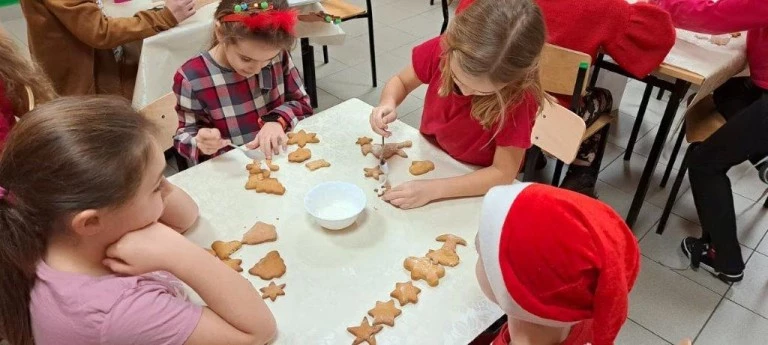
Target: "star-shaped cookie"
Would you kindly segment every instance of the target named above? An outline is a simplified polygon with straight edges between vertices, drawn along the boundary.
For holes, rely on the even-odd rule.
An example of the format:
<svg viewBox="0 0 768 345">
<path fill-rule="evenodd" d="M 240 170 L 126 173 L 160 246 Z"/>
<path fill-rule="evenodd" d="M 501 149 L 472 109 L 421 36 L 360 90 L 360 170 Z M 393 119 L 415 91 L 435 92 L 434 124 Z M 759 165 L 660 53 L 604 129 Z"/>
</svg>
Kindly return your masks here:
<svg viewBox="0 0 768 345">
<path fill-rule="evenodd" d="M 377 301 L 376 306 L 372 309 L 368 311 L 368 315 L 370 315 L 373 319 L 373 326 L 382 324 L 394 327 L 395 318 L 399 316 L 403 312 L 395 306 L 395 300 L 390 300 L 386 302 Z"/>
<path fill-rule="evenodd" d="M 372 138 L 363 136 L 365 137 L 359 137 L 356 143 L 358 145 L 364 145 L 371 144 L 373 140 Z"/>
<path fill-rule="evenodd" d="M 265 299 L 269 298 L 272 301 L 274 301 L 278 298 L 276 297 L 285 295 L 284 289 L 286 284 L 277 285 L 273 282 L 269 282 L 271 283 L 267 286 L 259 289 L 262 293 L 262 298 Z"/>
<path fill-rule="evenodd" d="M 416 280 L 425 280 L 430 286 L 434 287 L 439 284 L 439 279 L 445 276 L 445 269 L 441 266 L 434 263 L 429 258 L 421 257 L 410 257 L 404 260 L 404 265 L 405 269 L 411 272 L 411 279 Z"/>
<path fill-rule="evenodd" d="M 390 296 L 398 300 L 401 307 L 410 303 L 414 303 L 414 304 L 418 302 L 418 295 L 421 291 L 421 289 L 413 285 L 414 284 L 410 281 L 403 283 L 396 283 L 395 289 L 391 292 Z"/>
<path fill-rule="evenodd" d="M 359 326 L 352 327 L 348 327 L 347 330 L 357 338 L 353 341 L 353 345 L 358 345 L 366 341 L 369 345 L 376 345 L 375 335 L 382 330 L 383 326 L 379 325 L 373 326 L 370 325 L 368 319 L 364 317 Z"/>
<path fill-rule="evenodd" d="M 321 141 L 316 137 L 316 133 L 309 133 L 301 129 L 298 133 L 288 133 L 287 135 L 289 139 L 287 143 L 289 145 L 299 144 L 298 146 L 303 148 L 308 143 L 318 143 Z"/>
</svg>

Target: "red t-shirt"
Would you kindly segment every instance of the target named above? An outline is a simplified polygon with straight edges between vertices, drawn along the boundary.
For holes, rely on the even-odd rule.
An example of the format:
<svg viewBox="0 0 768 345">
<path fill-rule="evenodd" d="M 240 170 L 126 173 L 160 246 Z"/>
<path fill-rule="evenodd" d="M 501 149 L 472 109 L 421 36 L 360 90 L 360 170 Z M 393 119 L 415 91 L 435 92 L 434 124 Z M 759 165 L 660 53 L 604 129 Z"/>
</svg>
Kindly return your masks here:
<svg viewBox="0 0 768 345">
<path fill-rule="evenodd" d="M 584 345 L 592 343 L 592 320 L 586 320 L 573 326 L 568 336 L 560 345 Z M 508 328 L 508 324 L 505 324 L 497 337 L 493 341 L 490 345 L 509 345 L 511 341 L 511 337 Z"/>
<path fill-rule="evenodd" d="M 0 148 L 4 147 L 5 140 L 8 134 L 15 123 L 16 122 L 15 117 L 10 100 L 7 98 L 6 93 L 4 81 L 0 80 Z"/>
<path fill-rule="evenodd" d="M 463 96 L 452 93 L 446 97 L 439 97 L 438 92 L 442 77 L 439 67 L 442 53 L 439 36 L 423 43 L 412 50 L 412 62 L 416 75 L 422 83 L 428 84 L 420 130 L 423 134 L 433 138 L 435 143 L 454 158 L 460 161 L 481 166 L 491 166 L 497 146 L 507 147 L 512 146 L 526 149 L 531 146 L 530 136 L 538 107 L 531 93 L 526 93 L 522 101 L 507 108 L 506 121 L 497 136 L 493 138 L 497 128 L 484 129 L 477 120 L 470 116 L 472 96 Z"/>
</svg>

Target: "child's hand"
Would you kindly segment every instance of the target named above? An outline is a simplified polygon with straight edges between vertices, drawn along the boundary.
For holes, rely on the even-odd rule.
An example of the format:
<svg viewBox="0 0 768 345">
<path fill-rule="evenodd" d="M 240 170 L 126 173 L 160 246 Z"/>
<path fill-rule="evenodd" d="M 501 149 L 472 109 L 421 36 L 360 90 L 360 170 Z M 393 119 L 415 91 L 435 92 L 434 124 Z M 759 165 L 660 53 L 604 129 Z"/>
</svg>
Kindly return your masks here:
<svg viewBox="0 0 768 345">
<path fill-rule="evenodd" d="M 231 142 L 228 140 L 222 140 L 221 134 L 219 130 L 215 128 L 201 128 L 195 138 L 198 148 L 202 153 L 206 155 L 210 155 L 214 154 L 227 145 Z"/>
<path fill-rule="evenodd" d="M 683 339 L 685 340 L 681 341 L 679 345 L 692 345 L 692 343 L 690 339 Z"/>
<path fill-rule="evenodd" d="M 279 154 L 281 147 L 283 151 L 287 150 L 287 144 L 288 138 L 279 122 L 267 122 L 261 129 L 254 140 L 245 146 L 250 149 L 255 149 L 259 148 L 264 154 L 267 159 L 272 159 L 273 154 Z"/>
<path fill-rule="evenodd" d="M 173 263 L 177 261 L 183 262 L 184 252 L 199 249 L 176 231 L 161 223 L 153 223 L 145 228 L 127 233 L 116 242 L 107 248 L 106 257 L 102 263 L 116 273 L 128 275 L 139 275 L 154 271 L 163 270 L 173 273 Z M 206 254 L 202 250 L 200 254 Z"/>
<path fill-rule="evenodd" d="M 380 105 L 372 110 L 370 117 L 370 121 L 371 127 L 374 132 L 385 137 L 391 136 L 391 132 L 388 131 L 388 125 L 396 120 L 398 116 L 395 107 L 390 106 L 386 105 Z"/>
<path fill-rule="evenodd" d="M 409 209 L 421 207 L 434 200 L 438 199 L 436 192 L 439 189 L 432 185 L 434 181 L 424 180 L 419 181 L 410 181 L 395 187 L 383 194 L 382 199 L 399 208 L 404 209 Z"/>
<path fill-rule="evenodd" d="M 195 14 L 194 4 L 194 0 L 165 0 L 165 7 L 169 9 L 176 20 L 180 23 Z"/>
</svg>

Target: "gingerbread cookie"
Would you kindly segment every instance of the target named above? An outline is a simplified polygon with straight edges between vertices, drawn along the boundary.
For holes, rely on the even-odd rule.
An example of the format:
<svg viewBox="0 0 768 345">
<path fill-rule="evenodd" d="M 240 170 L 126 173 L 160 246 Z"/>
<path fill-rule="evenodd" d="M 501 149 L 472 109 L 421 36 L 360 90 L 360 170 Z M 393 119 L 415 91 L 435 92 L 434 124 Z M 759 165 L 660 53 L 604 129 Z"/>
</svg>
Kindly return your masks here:
<svg viewBox="0 0 768 345">
<path fill-rule="evenodd" d="M 325 167 L 330 167 L 331 165 L 330 163 L 323 159 L 319 159 L 319 160 L 312 161 L 305 164 L 305 165 L 310 171 L 314 171 Z"/>
<path fill-rule="evenodd" d="M 439 284 L 439 279 L 445 276 L 445 269 L 441 266 L 434 263 L 429 258 L 419 257 L 410 257 L 404 260 L 404 265 L 405 269 L 411 272 L 411 279 L 416 280 L 425 280 L 430 286 L 434 287 Z"/>
<path fill-rule="evenodd" d="M 288 158 L 289 162 L 300 163 L 301 163 L 311 158 L 311 151 L 308 149 L 299 147 L 296 151 L 289 153 Z"/>
<path fill-rule="evenodd" d="M 248 180 L 246 184 L 245 188 L 249 190 L 254 190 L 258 193 L 262 193 L 278 195 L 283 195 L 286 189 L 277 179 L 273 178 L 265 178 L 260 175 L 251 175 Z"/>
<path fill-rule="evenodd" d="M 444 266 L 454 267 L 458 265 L 460 261 L 458 254 L 453 250 L 449 249 L 444 246 L 444 247 L 437 250 L 429 250 L 426 256 L 428 258 L 434 263 Z"/>
<path fill-rule="evenodd" d="M 373 326 L 370 325 L 367 318 L 364 317 L 359 326 L 353 327 L 348 327 L 347 330 L 357 338 L 353 341 L 353 345 L 358 345 L 366 341 L 369 345 L 376 345 L 375 335 L 382 330 L 383 326 L 379 325 Z"/>
<path fill-rule="evenodd" d="M 213 256 L 217 256 L 215 251 L 211 250 L 213 249 L 205 248 L 206 251 Z"/>
<path fill-rule="evenodd" d="M 243 260 L 239 259 L 225 259 L 221 261 L 231 268 L 238 272 L 242 272 L 243 270 L 241 266 Z"/>
<path fill-rule="evenodd" d="M 368 315 L 370 315 L 373 319 L 373 326 L 383 324 L 394 328 L 394 322 L 395 318 L 401 314 L 401 309 L 396 308 L 394 299 L 387 302 L 381 302 L 377 301 L 376 306 L 372 309 L 368 311 Z"/>
<path fill-rule="evenodd" d="M 260 244 L 262 243 L 275 241 L 277 237 L 276 229 L 274 225 L 268 224 L 262 222 L 258 222 L 248 230 L 243 236 L 241 241 L 243 244 L 254 245 Z"/>
<path fill-rule="evenodd" d="M 271 159 L 267 159 L 265 160 L 266 164 L 272 172 L 278 171 L 280 167 L 278 165 L 274 164 L 273 164 Z"/>
<path fill-rule="evenodd" d="M 240 241 L 234 241 L 226 242 L 220 241 L 216 241 L 212 243 L 211 248 L 215 253 L 218 258 L 224 260 L 229 258 L 229 256 L 241 248 L 242 244 Z"/>
<path fill-rule="evenodd" d="M 257 276 L 265 280 L 269 280 L 283 276 L 286 271 L 286 267 L 283 259 L 282 259 L 277 251 L 271 251 L 249 270 L 249 274 Z"/>
<path fill-rule="evenodd" d="M 381 167 L 377 166 L 373 168 L 364 168 L 365 177 L 369 177 L 378 180 L 380 175 L 384 174 L 383 173 L 380 168 Z"/>
<path fill-rule="evenodd" d="M 361 145 L 361 151 L 364 157 L 365 156 L 366 156 L 372 152 L 373 152 L 373 145 L 371 144 L 365 144 Z"/>
<path fill-rule="evenodd" d="M 381 159 L 387 160 L 396 155 L 406 159 L 408 156 L 403 149 L 412 147 L 412 141 L 406 141 L 398 143 L 388 143 L 383 146 L 379 144 L 373 145 L 372 153 L 376 158 Z"/>
<path fill-rule="evenodd" d="M 319 138 L 316 137 L 316 133 L 310 133 L 303 131 L 305 130 L 301 130 L 297 133 L 286 133 L 289 139 L 287 143 L 289 145 L 299 144 L 298 145 L 301 149 L 308 143 L 320 143 Z"/>
<path fill-rule="evenodd" d="M 278 298 L 276 297 L 285 295 L 284 289 L 287 284 L 282 284 L 278 285 L 273 282 L 269 282 L 271 283 L 267 286 L 259 289 L 262 293 L 262 298 L 265 299 L 269 298 L 272 301 L 274 301 Z"/>
<path fill-rule="evenodd" d="M 390 296 L 397 299 L 401 307 L 410 303 L 414 303 L 414 304 L 418 302 L 418 295 L 421 291 L 421 289 L 413 285 L 412 281 L 409 281 L 405 283 L 396 283 L 395 289 L 391 292 Z"/>
<path fill-rule="evenodd" d="M 361 146 L 371 144 L 373 141 L 373 139 L 369 137 L 365 137 L 359 137 L 356 143 L 356 144 Z"/>
<path fill-rule="evenodd" d="M 433 162 L 426 160 L 428 161 L 413 161 L 409 169 L 409 171 L 412 175 L 417 176 L 425 174 L 435 169 L 435 166 Z"/>
<path fill-rule="evenodd" d="M 437 237 L 436 241 L 440 242 L 444 242 L 443 248 L 446 248 L 455 251 L 457 245 L 467 246 L 467 242 L 462 238 L 455 235 L 449 234 L 444 234 Z"/>
</svg>

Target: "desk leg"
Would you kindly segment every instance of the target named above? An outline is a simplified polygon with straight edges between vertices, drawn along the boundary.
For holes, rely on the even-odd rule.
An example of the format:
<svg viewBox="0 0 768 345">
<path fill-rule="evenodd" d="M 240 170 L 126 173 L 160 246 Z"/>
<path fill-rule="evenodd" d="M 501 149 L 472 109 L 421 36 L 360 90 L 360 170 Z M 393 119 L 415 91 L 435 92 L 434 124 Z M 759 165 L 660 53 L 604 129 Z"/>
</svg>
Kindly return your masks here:
<svg viewBox="0 0 768 345">
<path fill-rule="evenodd" d="M 626 220 L 630 228 L 634 226 L 645 199 L 652 175 L 655 170 L 665 142 L 675 117 L 678 108 L 691 83 L 678 79 L 675 83 L 662 119 L 647 161 Z"/>
<path fill-rule="evenodd" d="M 310 98 L 310 103 L 313 108 L 317 108 L 318 106 L 315 70 L 314 51 L 314 47 L 309 44 L 309 38 L 301 38 L 301 48 L 303 71 L 304 82 L 307 94 Z"/>
<path fill-rule="evenodd" d="M 449 15 L 448 0 L 441 0 L 442 11 L 443 15 L 443 22 L 440 33 L 443 34 L 447 28 L 449 20 Z"/>
</svg>

